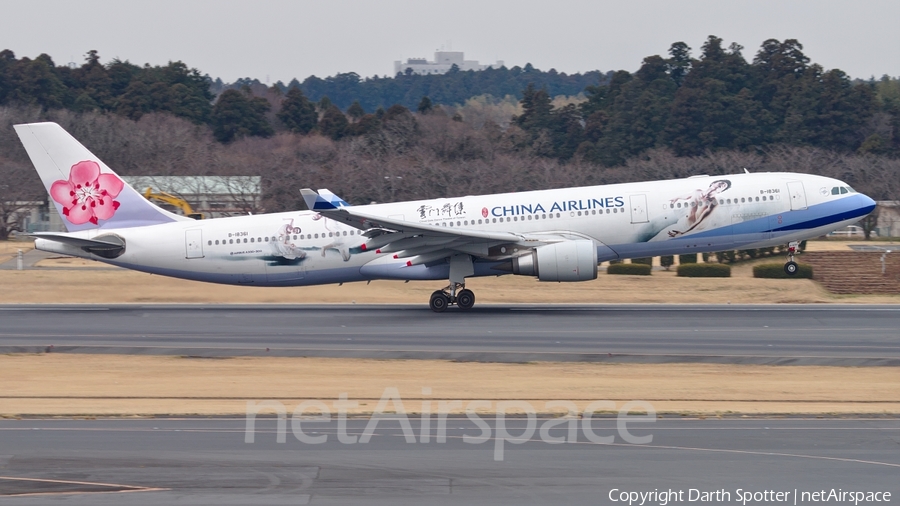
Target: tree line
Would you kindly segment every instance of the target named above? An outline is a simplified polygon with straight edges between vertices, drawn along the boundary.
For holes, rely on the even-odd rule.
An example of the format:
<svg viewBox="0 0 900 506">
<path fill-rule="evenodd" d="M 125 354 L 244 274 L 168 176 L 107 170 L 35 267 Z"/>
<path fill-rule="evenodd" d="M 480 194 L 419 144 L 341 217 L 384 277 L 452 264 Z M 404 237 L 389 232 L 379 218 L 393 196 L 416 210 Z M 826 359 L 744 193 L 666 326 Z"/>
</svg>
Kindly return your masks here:
<svg viewBox="0 0 900 506">
<path fill-rule="evenodd" d="M 0 51 L 0 105 L 19 104 L 84 111 L 112 112 L 136 120 L 146 113 L 163 112 L 211 126 L 221 143 L 245 136 L 269 137 L 278 131 L 317 132 L 335 139 L 367 133 L 387 114 L 461 104 L 475 96 L 520 98 L 523 112 L 512 120 L 528 134 L 520 147 L 546 157 L 566 160 L 577 157 L 611 168 L 655 148 L 667 147 L 680 156 L 695 156 L 709 150 L 757 150 L 779 144 L 895 156 L 900 154 L 900 80 L 885 77 L 877 81 L 855 81 L 838 69 L 827 70 L 810 62 L 798 40 L 766 40 L 749 63 L 737 43 L 724 48 L 722 39 L 710 35 L 697 58 L 691 57 L 691 48 L 681 42 L 672 45 L 667 56 L 647 56 L 638 72 L 589 72 L 569 75 L 551 70 L 545 73 L 530 66 L 461 72 L 457 68 L 444 75 L 399 74 L 394 77 L 361 78 L 355 72 L 267 86 L 249 78 L 227 85 L 177 61 L 164 66 L 138 66 L 117 59 L 102 65 L 95 50 L 88 53 L 82 67 L 56 66 L 48 55 L 17 59 L 10 50 Z M 556 96 L 586 95 L 586 100 L 557 107 L 550 102 Z"/>
<path fill-rule="evenodd" d="M 529 84 L 545 90 L 552 96 L 574 96 L 583 92 L 587 87 L 607 84 L 614 72 L 589 71 L 584 73 L 568 74 L 551 69 L 547 72 L 536 69 L 530 63 L 523 66 L 491 68 L 480 71 L 461 71 L 454 64 L 446 74 L 418 75 L 411 72 L 399 73 L 395 77 L 377 76 L 363 78 L 356 73 L 343 73 L 323 78 L 311 75 L 301 82 L 295 78 L 286 85 L 279 81 L 272 86 L 282 94 L 293 88 L 298 88 L 311 100 L 316 102 L 325 97 L 344 111 L 355 102 L 368 111 L 372 111 L 398 104 L 410 109 L 416 108 L 423 96 L 428 96 L 433 103 L 448 105 L 461 104 L 471 97 L 486 95 L 497 97 L 513 96 L 521 100 L 523 90 Z M 258 79 L 244 78 L 229 84 L 223 83 L 219 78 L 212 83 L 212 91 L 219 94 L 227 89 L 240 89 L 245 86 L 253 88 L 264 86 Z"/>
<path fill-rule="evenodd" d="M 825 70 L 803 54 L 801 44 L 794 39 L 765 41 L 749 64 L 737 43 L 724 49 L 722 39 L 711 35 L 704 44 L 699 58 L 691 58 L 691 48 L 681 42 L 671 45 L 668 58 L 647 56 L 638 72 L 617 71 L 607 85 L 589 86 L 585 103 L 558 108 L 551 107 L 549 93 L 532 85 L 525 90 L 522 101 L 524 112 L 514 121 L 529 133 L 530 147 L 545 155 L 561 159 L 579 157 L 607 166 L 617 166 L 654 148 L 668 147 L 678 156 L 696 156 L 708 151 L 727 150 L 758 151 L 772 145 L 807 146 L 847 153 L 900 154 L 900 81 L 885 76 L 880 81 L 854 82 L 842 70 Z"/>
</svg>

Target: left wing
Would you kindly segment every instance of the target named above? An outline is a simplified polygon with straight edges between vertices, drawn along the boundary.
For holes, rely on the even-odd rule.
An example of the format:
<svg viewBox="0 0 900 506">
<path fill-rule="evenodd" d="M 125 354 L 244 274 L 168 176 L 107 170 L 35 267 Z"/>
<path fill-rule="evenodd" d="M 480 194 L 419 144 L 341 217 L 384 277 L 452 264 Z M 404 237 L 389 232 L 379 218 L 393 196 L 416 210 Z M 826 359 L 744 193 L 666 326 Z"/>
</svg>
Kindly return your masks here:
<svg viewBox="0 0 900 506">
<path fill-rule="evenodd" d="M 319 212 L 324 216 L 361 230 L 368 240 L 362 247 L 363 251 L 376 250 L 382 253 L 395 253 L 394 258 L 408 258 L 408 266 L 440 261 L 449 256 L 459 253 L 472 255 L 477 257 L 501 260 L 522 254 L 531 248 L 566 239 L 549 236 L 528 236 L 506 232 L 488 232 L 437 225 L 416 223 L 368 214 L 357 210 L 342 201 L 344 205 L 332 204 L 333 200 L 321 197 L 322 190 L 318 193 L 304 188 L 301 192 L 310 209 Z"/>
</svg>

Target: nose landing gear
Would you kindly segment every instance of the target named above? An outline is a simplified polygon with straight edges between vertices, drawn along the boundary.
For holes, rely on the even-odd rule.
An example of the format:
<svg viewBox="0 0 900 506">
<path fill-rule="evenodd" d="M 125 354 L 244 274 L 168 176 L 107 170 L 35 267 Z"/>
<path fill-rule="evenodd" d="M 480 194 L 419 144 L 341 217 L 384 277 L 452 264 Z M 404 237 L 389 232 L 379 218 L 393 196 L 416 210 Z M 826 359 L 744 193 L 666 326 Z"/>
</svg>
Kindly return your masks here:
<svg viewBox="0 0 900 506">
<path fill-rule="evenodd" d="M 788 276 L 793 276 L 797 273 L 799 266 L 794 260 L 794 256 L 798 249 L 799 245 L 799 241 L 794 241 L 789 243 L 788 248 L 789 261 L 784 265 L 784 271 Z"/>
</svg>

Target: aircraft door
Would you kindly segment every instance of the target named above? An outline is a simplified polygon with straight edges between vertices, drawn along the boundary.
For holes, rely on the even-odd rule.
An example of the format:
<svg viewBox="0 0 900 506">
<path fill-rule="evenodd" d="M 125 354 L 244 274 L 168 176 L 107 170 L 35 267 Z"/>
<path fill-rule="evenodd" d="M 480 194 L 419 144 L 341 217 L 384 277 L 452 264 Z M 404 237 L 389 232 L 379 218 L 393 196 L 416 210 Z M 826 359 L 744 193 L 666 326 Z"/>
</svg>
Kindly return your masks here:
<svg viewBox="0 0 900 506">
<path fill-rule="evenodd" d="M 790 200 L 791 210 L 803 210 L 807 209 L 807 201 L 802 181 L 792 181 L 787 183 L 789 196 Z"/>
<path fill-rule="evenodd" d="M 202 229 L 191 229 L 185 231 L 186 258 L 190 259 L 195 258 L 200 258 L 204 257 L 202 245 Z"/>
<path fill-rule="evenodd" d="M 647 200 L 646 195 L 642 194 L 638 195 L 630 195 L 629 200 L 631 211 L 631 223 L 635 224 L 638 223 L 648 223 Z"/>
</svg>

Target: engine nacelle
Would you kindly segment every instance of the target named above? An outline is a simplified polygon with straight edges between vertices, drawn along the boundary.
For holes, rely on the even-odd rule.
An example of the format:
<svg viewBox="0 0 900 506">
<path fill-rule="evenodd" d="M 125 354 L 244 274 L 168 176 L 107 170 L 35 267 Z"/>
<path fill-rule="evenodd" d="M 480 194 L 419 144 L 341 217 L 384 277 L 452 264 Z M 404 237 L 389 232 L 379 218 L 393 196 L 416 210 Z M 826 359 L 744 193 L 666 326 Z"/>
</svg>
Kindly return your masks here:
<svg viewBox="0 0 900 506">
<path fill-rule="evenodd" d="M 522 275 L 535 276 L 541 281 L 552 281 L 563 282 L 584 281 L 596 279 L 598 275 L 597 249 L 593 241 L 587 240 L 575 240 L 550 244 L 536 248 L 529 254 L 512 258 L 512 273 Z"/>
</svg>

